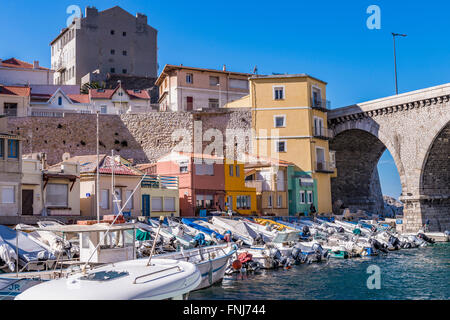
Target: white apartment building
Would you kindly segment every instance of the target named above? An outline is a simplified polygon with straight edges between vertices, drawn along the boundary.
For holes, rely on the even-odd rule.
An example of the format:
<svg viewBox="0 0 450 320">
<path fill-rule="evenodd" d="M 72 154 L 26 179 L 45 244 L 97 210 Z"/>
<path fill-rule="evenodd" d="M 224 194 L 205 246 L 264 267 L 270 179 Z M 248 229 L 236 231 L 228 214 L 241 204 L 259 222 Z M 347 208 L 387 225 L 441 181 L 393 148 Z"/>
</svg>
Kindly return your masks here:
<svg viewBox="0 0 450 320">
<path fill-rule="evenodd" d="M 227 71 L 225 66 L 220 70 L 209 69 L 172 65 L 166 65 L 155 83 L 159 88 L 159 99 L 160 111 L 188 111 L 212 109 L 222 107 L 228 103 L 239 99 L 249 94 L 249 83 L 248 79 L 253 74 L 242 73 Z"/>
<path fill-rule="evenodd" d="M 9 58 L 11 59 L 4 60 L 0 59 L 0 84 L 7 85 L 44 85 L 53 84 L 53 79 L 54 71 L 40 66 L 38 61 L 34 61 L 33 64 L 25 62 L 15 58 Z"/>
<path fill-rule="evenodd" d="M 86 7 L 85 14 L 82 18 L 75 18 L 71 25 L 63 30 L 51 43 L 51 60 L 52 68 L 55 72 L 54 84 L 81 84 L 82 77 L 96 70 L 104 75 L 108 73 L 117 74 L 125 74 L 157 78 L 157 30 L 147 24 L 147 16 L 139 13 L 134 16 L 116 5 L 115 7 L 100 12 L 94 7 Z"/>
</svg>

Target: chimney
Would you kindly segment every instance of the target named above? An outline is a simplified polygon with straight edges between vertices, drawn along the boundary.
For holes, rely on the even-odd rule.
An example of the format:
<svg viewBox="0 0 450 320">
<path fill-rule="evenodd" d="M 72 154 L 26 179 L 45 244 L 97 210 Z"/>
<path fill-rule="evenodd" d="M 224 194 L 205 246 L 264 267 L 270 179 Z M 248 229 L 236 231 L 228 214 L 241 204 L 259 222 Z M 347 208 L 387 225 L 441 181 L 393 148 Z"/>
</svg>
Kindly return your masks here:
<svg viewBox="0 0 450 320">
<path fill-rule="evenodd" d="M 92 6 L 87 6 L 85 9 L 85 17 L 89 17 L 98 16 L 98 9 L 96 7 Z"/>
<path fill-rule="evenodd" d="M 224 63 L 223 67 L 223 71 L 226 71 L 226 65 Z"/>
<path fill-rule="evenodd" d="M 146 25 L 147 23 L 147 16 L 144 14 L 138 13 L 137 12 L 136 17 L 138 21 L 138 24 L 142 24 Z"/>
<path fill-rule="evenodd" d="M 33 67 L 34 69 L 38 69 L 39 67 L 39 61 L 34 61 L 33 63 Z"/>
</svg>

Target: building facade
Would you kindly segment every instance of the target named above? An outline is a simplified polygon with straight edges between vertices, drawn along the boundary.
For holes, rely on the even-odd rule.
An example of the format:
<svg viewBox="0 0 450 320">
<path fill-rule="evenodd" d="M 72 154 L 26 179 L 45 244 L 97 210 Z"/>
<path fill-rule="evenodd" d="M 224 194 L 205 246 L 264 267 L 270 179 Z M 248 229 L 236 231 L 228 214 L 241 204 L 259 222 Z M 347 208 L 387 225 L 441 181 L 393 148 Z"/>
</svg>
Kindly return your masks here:
<svg viewBox="0 0 450 320">
<path fill-rule="evenodd" d="M 226 208 L 242 215 L 257 215 L 257 204 L 256 187 L 247 187 L 245 181 L 245 164 L 237 161 L 228 161 L 230 162 L 225 162 L 224 169 L 226 200 Z"/>
<path fill-rule="evenodd" d="M 180 216 L 195 216 L 200 214 L 200 210 L 213 211 L 222 211 L 225 207 L 225 189 L 224 168 L 223 159 L 214 156 L 190 153 L 175 152 L 171 152 L 157 160 L 155 170 L 157 174 L 174 176 L 178 177 L 179 185 Z"/>
<path fill-rule="evenodd" d="M 21 212 L 21 179 L 22 175 L 21 146 L 22 142 L 19 136 L 8 134 L 7 125 L 7 118 L 2 116 L 0 119 L 0 216 L 18 216 Z"/>
<path fill-rule="evenodd" d="M 330 178 L 335 174 L 334 152 L 329 150 L 328 140 L 332 138 L 332 133 L 327 127 L 327 112 L 329 104 L 326 98 L 326 83 L 320 80 L 304 74 L 288 75 L 256 76 L 250 78 L 250 95 L 226 107 L 244 107 L 251 108 L 253 121 L 252 128 L 256 131 L 253 140 L 253 146 L 256 154 L 265 156 L 269 155 L 276 158 L 291 162 L 296 166 L 295 171 L 303 173 L 311 178 L 316 185 L 316 191 L 313 190 L 312 198 L 317 200 L 315 207 L 316 212 L 327 213 L 332 211 Z M 293 194 L 289 201 L 298 201 L 298 196 Z M 300 205 L 299 210 L 304 210 Z"/>
<path fill-rule="evenodd" d="M 228 103 L 244 97 L 249 94 L 248 79 L 252 74 L 227 71 L 225 67 L 221 70 L 206 69 L 172 65 L 166 65 L 155 83 L 159 88 L 159 97 L 160 111 L 188 111 L 208 109 L 215 109 L 221 107 Z"/>
<path fill-rule="evenodd" d="M 24 117 L 28 115 L 28 110 L 30 102 L 30 87 L 26 86 L 8 86 L 0 85 L 0 115 L 3 115 L 11 117 Z"/>
<path fill-rule="evenodd" d="M 0 84 L 7 85 L 46 85 L 53 84 L 54 71 L 40 66 L 39 61 L 35 61 L 31 64 L 20 60 L 15 58 L 11 58 L 6 60 L 0 60 Z"/>
<path fill-rule="evenodd" d="M 50 43 L 51 49 L 51 60 L 52 68 L 55 72 L 54 84 L 81 84 L 82 77 L 96 70 L 103 75 L 110 73 L 126 74 L 157 78 L 157 30 L 147 24 L 147 16 L 139 13 L 134 16 L 116 5 L 115 7 L 100 12 L 94 7 L 86 7 L 84 16 L 80 19 L 76 17 L 70 26 L 63 29 L 59 35 Z"/>
<path fill-rule="evenodd" d="M 141 113 L 152 112 L 153 110 L 150 105 L 150 97 L 147 90 L 126 90 L 119 86 L 118 86 L 114 89 L 93 89 L 89 90 L 89 97 L 92 109 L 97 110 L 102 114 L 113 114 L 136 113 Z"/>
</svg>

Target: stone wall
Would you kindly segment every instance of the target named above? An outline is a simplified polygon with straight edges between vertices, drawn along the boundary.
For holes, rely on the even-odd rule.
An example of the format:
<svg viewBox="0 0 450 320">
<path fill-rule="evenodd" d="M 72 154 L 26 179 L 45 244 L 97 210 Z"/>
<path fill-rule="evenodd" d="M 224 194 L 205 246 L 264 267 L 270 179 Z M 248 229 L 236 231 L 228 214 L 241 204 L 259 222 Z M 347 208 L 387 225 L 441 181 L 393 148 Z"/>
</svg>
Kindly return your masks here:
<svg viewBox="0 0 450 320">
<path fill-rule="evenodd" d="M 192 141 L 192 134 L 194 126 L 194 120 L 201 121 L 203 133 L 212 128 L 219 129 L 223 134 L 225 140 L 225 129 L 249 129 L 251 122 L 251 113 L 247 111 L 225 111 L 213 113 L 165 112 L 158 112 L 146 114 L 110 115 L 99 115 L 99 139 L 100 143 L 99 152 L 111 154 L 111 149 L 128 159 L 132 159 L 137 163 L 153 162 L 171 150 L 180 143 L 188 146 Z M 38 117 L 8 118 L 8 131 L 23 136 L 23 154 L 35 152 L 46 152 L 49 165 L 60 162 L 64 153 L 68 152 L 71 156 L 96 154 L 96 115 L 86 114 L 66 114 L 63 118 Z M 172 139 L 172 134 L 178 130 L 189 135 L 179 134 L 177 139 Z M 205 141 L 204 146 L 209 143 Z"/>
</svg>

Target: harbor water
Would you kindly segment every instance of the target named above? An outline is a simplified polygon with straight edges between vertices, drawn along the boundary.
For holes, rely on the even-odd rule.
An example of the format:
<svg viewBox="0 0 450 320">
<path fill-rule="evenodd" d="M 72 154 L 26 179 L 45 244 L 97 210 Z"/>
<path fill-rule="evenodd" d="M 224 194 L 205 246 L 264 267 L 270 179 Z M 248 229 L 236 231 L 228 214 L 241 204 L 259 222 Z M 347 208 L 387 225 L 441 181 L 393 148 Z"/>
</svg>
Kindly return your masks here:
<svg viewBox="0 0 450 320">
<path fill-rule="evenodd" d="M 321 263 L 297 265 L 288 270 L 262 270 L 257 274 L 225 276 L 222 283 L 206 289 L 190 293 L 189 299 L 193 300 L 206 299 L 217 299 L 234 300 L 245 299 L 266 300 L 270 299 L 309 300 L 321 299 L 326 300 L 355 300 L 414 299 L 450 299 L 450 243 L 440 243 L 425 248 L 407 249 L 391 252 L 374 257 L 369 257 L 349 259 L 330 259 L 326 262 Z M 373 265 L 378 266 L 380 271 L 380 288 L 369 289 L 367 283 L 373 272 L 368 272 L 368 268 Z"/>
</svg>

